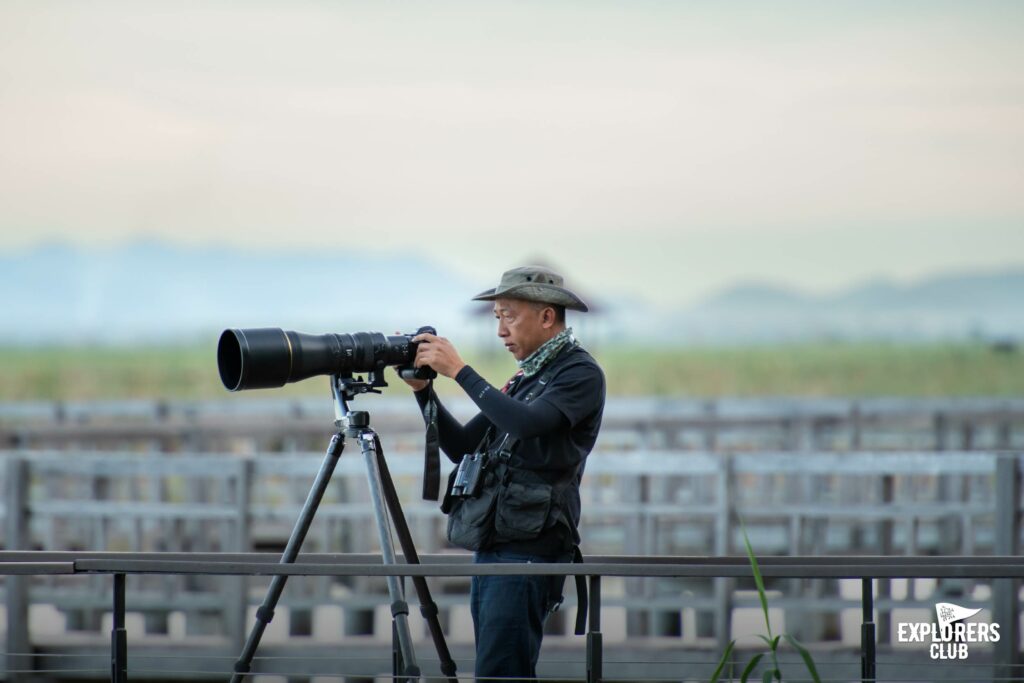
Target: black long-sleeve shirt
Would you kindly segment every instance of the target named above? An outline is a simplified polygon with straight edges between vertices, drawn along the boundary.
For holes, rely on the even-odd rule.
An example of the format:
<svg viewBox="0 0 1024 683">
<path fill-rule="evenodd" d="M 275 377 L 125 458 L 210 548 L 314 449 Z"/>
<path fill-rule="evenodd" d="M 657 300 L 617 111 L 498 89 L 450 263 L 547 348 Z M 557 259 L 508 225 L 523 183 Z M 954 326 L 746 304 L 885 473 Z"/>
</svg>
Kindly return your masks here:
<svg viewBox="0 0 1024 683">
<path fill-rule="evenodd" d="M 438 410 L 438 434 L 441 447 L 452 462 L 458 463 L 464 454 L 473 452 L 480 443 L 489 427 L 493 424 L 499 434 L 506 434 L 520 441 L 542 436 L 568 425 L 568 419 L 552 401 L 523 402 L 493 387 L 470 366 L 466 364 L 455 377 L 456 382 L 461 386 L 482 411 L 463 426 L 434 395 Z M 415 393 L 422 410 L 427 402 L 429 389 L 424 389 Z M 516 394 L 522 394 L 526 391 L 517 385 Z"/>
<path fill-rule="evenodd" d="M 441 448 L 453 463 L 458 463 L 464 454 L 475 452 L 492 424 L 489 446 L 500 443 L 506 436 L 518 440 L 509 464 L 522 468 L 534 470 L 554 483 L 576 468 L 576 477 L 567 494 L 568 506 L 574 525 L 578 525 L 581 511 L 578 486 L 581 480 L 586 459 L 595 444 L 602 418 L 605 399 L 605 377 L 594 359 L 583 349 L 576 347 L 561 352 L 540 372 L 530 377 L 520 377 L 507 394 L 491 385 L 467 365 L 454 378 L 481 411 L 463 425 L 438 400 L 438 435 Z M 534 540 L 503 544 L 507 548 L 541 554 L 556 552 L 564 543 L 551 532 Z M 415 393 L 421 408 L 426 405 L 430 393 L 425 389 Z"/>
</svg>

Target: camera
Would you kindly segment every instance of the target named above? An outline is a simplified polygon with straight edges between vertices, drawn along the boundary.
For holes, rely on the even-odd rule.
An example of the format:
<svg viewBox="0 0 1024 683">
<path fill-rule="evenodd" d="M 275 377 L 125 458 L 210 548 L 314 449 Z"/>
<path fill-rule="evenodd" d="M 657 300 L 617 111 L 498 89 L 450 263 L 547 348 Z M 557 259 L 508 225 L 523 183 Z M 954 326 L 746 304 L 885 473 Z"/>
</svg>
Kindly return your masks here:
<svg viewBox="0 0 1024 683">
<path fill-rule="evenodd" d="M 228 329 L 221 334 L 217 350 L 218 369 L 222 383 L 230 391 L 279 387 L 318 375 L 336 375 L 349 376 L 356 372 L 375 373 L 379 378 L 385 366 L 396 366 L 396 370 L 402 379 L 433 379 L 437 373 L 428 367 L 417 368 L 413 366 L 418 344 L 411 339 L 421 333 L 437 334 L 433 327 L 425 326 L 410 334 L 387 335 L 377 332 L 364 332 L 314 335 L 274 328 Z"/>
</svg>

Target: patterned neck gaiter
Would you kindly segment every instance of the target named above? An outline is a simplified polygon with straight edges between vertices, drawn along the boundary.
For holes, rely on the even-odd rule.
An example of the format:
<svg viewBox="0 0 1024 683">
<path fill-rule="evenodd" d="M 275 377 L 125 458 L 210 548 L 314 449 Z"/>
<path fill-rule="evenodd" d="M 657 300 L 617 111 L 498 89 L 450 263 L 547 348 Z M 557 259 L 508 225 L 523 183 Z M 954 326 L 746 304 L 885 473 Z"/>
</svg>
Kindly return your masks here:
<svg viewBox="0 0 1024 683">
<path fill-rule="evenodd" d="M 523 375 L 528 377 L 537 373 L 566 346 L 578 346 L 578 342 L 573 335 L 572 328 L 567 328 L 543 344 L 530 355 L 518 363 Z"/>
</svg>

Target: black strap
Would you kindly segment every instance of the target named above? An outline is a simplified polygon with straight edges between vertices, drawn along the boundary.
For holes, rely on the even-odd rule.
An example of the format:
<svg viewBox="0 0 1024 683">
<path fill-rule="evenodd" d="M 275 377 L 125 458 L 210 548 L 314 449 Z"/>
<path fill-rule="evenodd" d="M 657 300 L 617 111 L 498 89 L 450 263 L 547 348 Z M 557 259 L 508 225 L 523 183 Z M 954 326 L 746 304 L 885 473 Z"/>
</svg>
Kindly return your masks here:
<svg viewBox="0 0 1024 683">
<path fill-rule="evenodd" d="M 422 495 L 423 499 L 437 501 L 440 493 L 440 471 L 439 442 L 437 418 L 437 406 L 431 379 L 428 383 L 428 399 L 423 411 L 426 428 L 425 433 L 425 442 L 423 488 Z"/>
<path fill-rule="evenodd" d="M 575 627 L 575 635 L 586 635 L 589 600 L 586 577 L 581 575 L 575 575 L 575 579 L 577 595 L 577 615 Z M 573 547 L 573 552 L 572 563 L 583 563 L 583 557 L 578 545 Z"/>
</svg>

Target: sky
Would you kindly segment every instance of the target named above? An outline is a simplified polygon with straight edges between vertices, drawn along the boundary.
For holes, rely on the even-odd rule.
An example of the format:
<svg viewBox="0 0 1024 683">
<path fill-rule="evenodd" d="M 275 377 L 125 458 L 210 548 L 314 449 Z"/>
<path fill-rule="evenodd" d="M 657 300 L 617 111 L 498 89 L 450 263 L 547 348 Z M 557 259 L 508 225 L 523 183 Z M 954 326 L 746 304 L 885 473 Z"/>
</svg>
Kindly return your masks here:
<svg viewBox="0 0 1024 683">
<path fill-rule="evenodd" d="M 99 247 L 139 239 L 252 248 L 416 253 L 479 281 L 541 254 L 587 291 L 645 299 L 665 306 L 688 303 L 736 281 L 764 281 L 825 293 L 878 277 L 909 282 L 941 271 L 1001 268 L 1024 265 L 1024 2 L 436 2 L 62 2 L 5 0 L 0 6 L 0 250 L 22 250 L 54 241 Z"/>
</svg>

